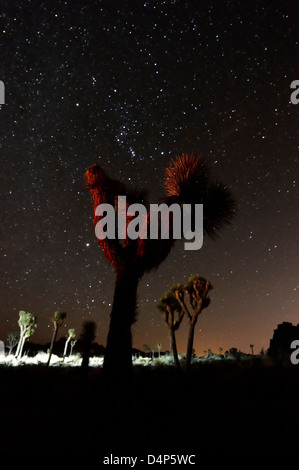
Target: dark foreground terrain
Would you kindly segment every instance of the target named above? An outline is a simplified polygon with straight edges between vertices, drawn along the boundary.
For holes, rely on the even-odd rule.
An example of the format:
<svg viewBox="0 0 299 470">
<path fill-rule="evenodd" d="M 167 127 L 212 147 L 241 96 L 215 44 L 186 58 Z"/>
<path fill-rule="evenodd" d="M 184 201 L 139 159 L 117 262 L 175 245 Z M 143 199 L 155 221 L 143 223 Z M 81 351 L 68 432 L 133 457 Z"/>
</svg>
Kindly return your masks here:
<svg viewBox="0 0 299 470">
<path fill-rule="evenodd" d="M 13 368 L 0 366 L 0 394 L 1 398 L 0 421 L 1 431 L 0 450 L 14 450 L 20 452 L 27 449 L 56 450 L 75 456 L 77 452 L 96 455 L 99 460 L 106 455 L 141 455 L 165 453 L 175 454 L 188 452 L 197 455 L 206 449 L 245 450 L 259 449 L 268 450 L 297 448 L 299 435 L 299 366 L 285 366 L 246 361 L 247 363 L 229 363 L 196 365 L 189 373 L 178 373 L 171 368 L 135 368 L 131 384 L 125 386 L 120 384 L 109 388 L 103 384 L 100 369 L 90 369 L 85 377 L 78 368 L 65 368 L 37 366 Z"/>
</svg>

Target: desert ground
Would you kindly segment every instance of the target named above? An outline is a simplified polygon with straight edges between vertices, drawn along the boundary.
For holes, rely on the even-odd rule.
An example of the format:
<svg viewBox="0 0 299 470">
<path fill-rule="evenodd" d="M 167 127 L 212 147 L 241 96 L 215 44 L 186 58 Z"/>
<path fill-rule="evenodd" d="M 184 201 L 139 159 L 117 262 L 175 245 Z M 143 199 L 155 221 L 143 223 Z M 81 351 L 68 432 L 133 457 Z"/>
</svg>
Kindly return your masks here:
<svg viewBox="0 0 299 470">
<path fill-rule="evenodd" d="M 259 449 L 268 450 L 296 448 L 298 443 L 299 395 L 299 368 L 286 363 L 275 363 L 258 359 L 250 361 L 228 361 L 194 364 L 191 370 L 179 372 L 169 366 L 146 367 L 135 366 L 130 380 L 122 383 L 106 384 L 103 379 L 101 367 L 90 367 L 87 373 L 83 373 L 80 367 L 46 367 L 42 364 L 13 367 L 0 365 L 0 394 L 1 398 L 0 421 L 2 428 L 0 446 L 1 450 L 27 450 L 33 447 L 42 450 L 57 448 L 66 453 L 71 450 L 94 454 L 99 458 L 111 452 L 117 455 L 140 455 L 164 453 L 190 453 L 198 455 L 204 450 L 221 449 L 232 450 L 237 449 L 246 450 Z"/>
</svg>

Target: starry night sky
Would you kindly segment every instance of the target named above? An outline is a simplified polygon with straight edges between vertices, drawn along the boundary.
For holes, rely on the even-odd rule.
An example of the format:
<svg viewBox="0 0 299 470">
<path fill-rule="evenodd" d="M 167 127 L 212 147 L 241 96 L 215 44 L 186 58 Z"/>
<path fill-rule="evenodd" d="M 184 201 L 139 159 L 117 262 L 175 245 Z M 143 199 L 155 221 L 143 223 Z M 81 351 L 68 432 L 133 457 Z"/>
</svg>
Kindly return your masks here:
<svg viewBox="0 0 299 470">
<path fill-rule="evenodd" d="M 170 255 L 157 271 L 146 275 L 139 286 L 139 318 L 133 329 L 133 346 L 140 347 L 161 341 L 165 350 L 169 348 L 168 331 L 155 304 L 172 283 L 186 281 L 191 274 L 198 273 L 212 282 L 211 305 L 199 317 L 194 345 L 198 354 L 208 349 L 236 347 L 248 353 L 253 343 L 255 352 L 268 348 L 273 329 L 282 321 L 299 322 L 298 301 L 299 286 L 298 223 L 299 204 L 298 191 L 298 107 L 290 102 L 290 83 L 298 78 L 298 4 L 292 0 L 276 1 L 123 0 L 115 1 L 29 1 L 2 0 L 0 8 L 0 78 L 6 86 L 6 104 L 0 108 L 1 196 L 0 255 L 0 338 L 5 340 L 8 331 L 17 330 L 18 310 L 27 310 L 38 316 L 38 327 L 31 339 L 35 342 L 50 341 L 54 310 L 65 310 L 68 316 L 60 336 L 73 326 L 79 333 L 83 319 L 97 321 L 97 341 L 105 345 L 114 285 L 114 270 L 104 259 L 94 233 L 92 206 L 89 193 L 84 190 L 83 175 L 90 164 L 99 163 L 112 178 L 122 180 L 130 187 L 148 188 L 150 202 L 159 202 L 164 195 L 163 182 L 164 170 L 171 158 L 186 152 L 202 155 L 211 166 L 214 176 L 230 187 L 238 203 L 237 214 L 231 226 L 226 227 L 218 241 L 205 239 L 201 251 L 183 251 L 183 241 L 178 241 Z M 185 318 L 178 334 L 178 350 L 186 351 L 187 322 Z"/>
</svg>

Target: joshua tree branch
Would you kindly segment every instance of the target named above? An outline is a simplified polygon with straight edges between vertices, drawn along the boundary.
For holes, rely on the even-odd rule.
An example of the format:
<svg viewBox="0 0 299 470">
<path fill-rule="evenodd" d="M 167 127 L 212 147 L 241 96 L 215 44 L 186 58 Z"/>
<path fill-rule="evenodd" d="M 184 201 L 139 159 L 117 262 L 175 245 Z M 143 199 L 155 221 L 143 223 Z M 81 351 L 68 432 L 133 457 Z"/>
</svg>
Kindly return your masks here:
<svg viewBox="0 0 299 470">
<path fill-rule="evenodd" d="M 184 314 L 186 314 L 187 317 L 190 322 L 192 319 L 192 317 L 190 313 L 185 304 L 183 294 L 181 294 L 179 290 L 176 290 L 175 293 L 177 299 L 181 307 Z M 181 317 L 181 319 L 180 322 L 182 319 Z"/>
<path fill-rule="evenodd" d="M 180 325 L 185 314 L 185 313 L 182 309 L 181 312 L 179 314 L 178 319 L 174 321 L 173 327 L 176 331 L 178 329 Z"/>
<path fill-rule="evenodd" d="M 196 290 L 198 298 L 197 308 L 196 309 L 194 315 L 196 315 L 196 317 L 201 313 L 203 305 L 203 301 L 205 300 L 208 293 L 211 287 L 211 285 L 210 281 L 206 281 L 204 290 L 201 296 L 196 286 Z"/>
</svg>

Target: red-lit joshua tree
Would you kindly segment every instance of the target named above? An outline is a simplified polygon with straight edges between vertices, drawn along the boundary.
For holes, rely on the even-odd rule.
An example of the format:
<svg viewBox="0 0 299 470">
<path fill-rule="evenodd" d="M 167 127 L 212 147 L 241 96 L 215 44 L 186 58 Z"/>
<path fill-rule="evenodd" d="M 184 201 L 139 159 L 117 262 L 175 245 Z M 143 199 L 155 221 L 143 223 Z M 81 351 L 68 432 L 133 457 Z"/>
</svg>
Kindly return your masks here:
<svg viewBox="0 0 299 470">
<path fill-rule="evenodd" d="M 136 304 L 138 284 L 144 273 L 156 268 L 165 260 L 175 241 L 170 235 L 170 239 L 144 239 L 139 237 L 133 241 L 127 237 L 122 240 L 107 238 L 98 240 L 105 256 L 115 269 L 116 277 L 114 295 L 104 363 L 104 372 L 113 374 L 118 373 L 125 373 L 132 368 L 132 346 L 131 327 L 136 317 Z M 204 234 L 214 237 L 222 226 L 230 222 L 234 211 L 234 202 L 229 190 L 220 183 L 212 183 L 209 170 L 202 160 L 193 156 L 184 155 L 172 161 L 166 171 L 164 184 L 167 192 L 167 196 L 164 201 L 168 205 L 175 203 L 181 204 L 203 204 L 204 218 Z M 128 192 L 123 183 L 109 178 L 102 168 L 97 165 L 93 165 L 85 173 L 86 186 L 91 192 L 94 207 L 94 225 L 102 218 L 95 214 L 96 207 L 100 204 L 107 203 L 114 206 L 117 213 L 117 196 L 126 196 L 127 205 L 139 202 L 146 206 L 146 192 Z M 145 223 L 149 226 L 150 220 L 149 210 Z M 127 217 L 127 225 L 131 221 Z M 170 228 L 172 223 L 170 218 Z"/>
</svg>

